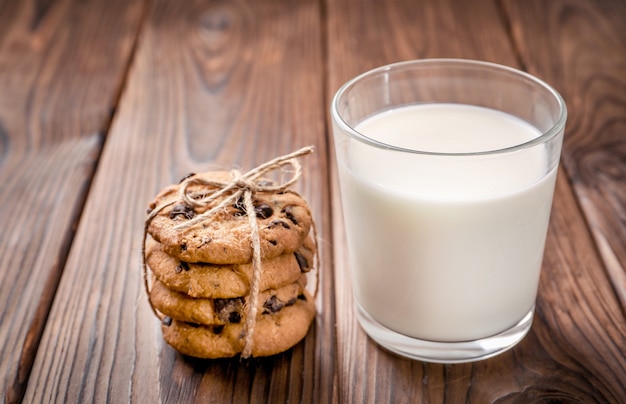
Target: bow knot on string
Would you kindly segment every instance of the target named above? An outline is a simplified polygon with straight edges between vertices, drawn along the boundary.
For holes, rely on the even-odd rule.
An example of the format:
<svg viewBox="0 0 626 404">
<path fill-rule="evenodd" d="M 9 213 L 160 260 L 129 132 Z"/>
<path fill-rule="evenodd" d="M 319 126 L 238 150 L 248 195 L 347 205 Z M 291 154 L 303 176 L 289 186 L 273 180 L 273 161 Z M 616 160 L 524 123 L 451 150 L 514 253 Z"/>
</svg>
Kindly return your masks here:
<svg viewBox="0 0 626 404">
<path fill-rule="evenodd" d="M 180 185 L 178 199 L 164 203 L 150 212 L 145 222 L 143 250 L 143 261 L 145 288 L 149 292 L 145 259 L 145 245 L 149 223 L 159 212 L 171 205 L 182 202 L 187 205 L 196 208 L 206 208 L 206 211 L 174 226 L 174 230 L 184 230 L 210 219 L 230 205 L 237 203 L 242 206 L 248 218 L 251 239 L 253 276 L 251 282 L 248 301 L 246 303 L 246 322 L 242 337 L 244 337 L 244 347 L 241 355 L 244 359 L 251 355 L 252 347 L 252 339 L 256 322 L 258 296 L 262 271 L 261 258 L 261 244 L 253 199 L 255 192 L 266 192 L 277 193 L 284 192 L 302 176 L 302 168 L 297 158 L 312 153 L 314 148 L 310 146 L 276 158 L 242 174 L 237 170 L 231 170 L 232 179 L 228 181 L 218 181 L 205 178 L 201 175 L 193 175 L 183 180 Z M 266 174 L 290 165 L 291 176 L 287 181 L 276 184 L 262 178 Z M 317 264 L 317 246 L 315 255 Z M 314 223 L 312 231 L 316 232 Z M 316 234 L 313 235 L 317 244 Z M 160 317 L 154 308 L 155 314 Z M 217 205 L 213 206 L 218 201 Z"/>
<path fill-rule="evenodd" d="M 246 181 L 240 178 L 236 179 L 235 183 L 237 188 L 241 189 L 245 192 L 246 191 L 255 192 L 256 187 L 254 183 Z"/>
<path fill-rule="evenodd" d="M 292 153 L 281 156 L 259 166 L 243 174 L 236 170 L 231 171 L 233 179 L 227 182 L 206 179 L 199 176 L 192 176 L 182 181 L 178 197 L 185 203 L 194 207 L 207 207 L 220 198 L 227 195 L 218 205 L 195 217 L 191 220 L 181 223 L 174 228 L 179 229 L 186 229 L 212 216 L 218 211 L 238 200 L 243 196 L 245 209 L 248 214 L 254 211 L 254 206 L 247 206 L 246 200 L 251 198 L 255 192 L 284 192 L 302 176 L 302 168 L 297 158 L 312 153 L 314 148 L 309 146 Z M 293 171 L 292 177 L 282 183 L 274 184 L 270 181 L 260 180 L 262 176 L 285 166 L 291 166 Z M 190 187 L 195 185 L 208 188 L 204 192 L 190 191 Z M 164 208 L 176 202 L 174 201 L 163 205 L 151 212 L 153 216 Z M 252 228 L 257 226 L 251 223 Z"/>
</svg>

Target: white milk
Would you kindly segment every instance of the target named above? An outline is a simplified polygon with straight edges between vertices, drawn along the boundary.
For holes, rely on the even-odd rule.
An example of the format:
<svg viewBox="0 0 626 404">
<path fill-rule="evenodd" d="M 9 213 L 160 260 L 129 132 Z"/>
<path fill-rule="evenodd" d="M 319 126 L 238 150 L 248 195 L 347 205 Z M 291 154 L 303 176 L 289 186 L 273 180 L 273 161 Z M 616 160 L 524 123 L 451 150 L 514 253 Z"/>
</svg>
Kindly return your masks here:
<svg viewBox="0 0 626 404">
<path fill-rule="evenodd" d="M 465 341 L 494 335 L 514 325 L 532 309 L 535 301 L 556 173 L 555 167 L 546 176 L 548 157 L 543 145 L 499 156 L 430 156 L 384 151 L 352 141 L 349 151 L 351 169 L 340 165 L 342 196 L 357 302 L 378 322 L 399 333 L 422 339 L 440 341 Z M 541 134 L 527 123 L 506 114 L 483 108 L 451 104 L 433 104 L 400 108 L 371 117 L 357 126 L 359 132 L 384 143 L 425 151 L 454 153 L 482 151 L 510 147 L 537 137 Z"/>
</svg>

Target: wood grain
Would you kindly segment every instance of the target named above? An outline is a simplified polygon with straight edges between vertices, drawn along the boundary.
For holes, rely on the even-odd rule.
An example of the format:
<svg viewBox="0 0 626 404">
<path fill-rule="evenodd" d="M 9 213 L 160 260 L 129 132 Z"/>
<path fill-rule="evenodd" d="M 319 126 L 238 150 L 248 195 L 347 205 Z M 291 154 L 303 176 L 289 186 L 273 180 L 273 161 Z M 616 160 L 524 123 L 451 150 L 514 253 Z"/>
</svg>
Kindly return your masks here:
<svg viewBox="0 0 626 404">
<path fill-rule="evenodd" d="M 140 264 L 140 246 L 146 205 L 161 188 L 177 181 L 186 174 L 221 166 L 248 169 L 279 155 L 313 143 L 318 151 L 304 161 L 307 175 L 296 188 L 307 198 L 315 215 L 321 240 L 323 280 L 332 276 L 327 246 L 330 238 L 329 197 L 326 187 L 328 168 L 324 123 L 319 4 L 315 1 L 284 2 L 176 1 L 154 1 L 141 35 L 131 72 L 105 147 L 42 342 L 25 400 L 36 402 L 60 398 L 64 401 L 163 402 L 332 402 L 334 357 L 332 281 L 323 281 L 317 302 L 321 314 L 304 341 L 288 352 L 271 358 L 250 360 L 197 361 L 180 356 L 162 341 L 159 321 L 151 314 L 142 286 Z"/>
<path fill-rule="evenodd" d="M 624 321 L 614 294 L 602 271 L 603 263 L 593 242 L 588 235 L 587 223 L 573 195 L 566 173 L 561 169 L 557 190 L 540 289 L 536 319 L 530 334 L 514 349 L 495 358 L 469 365 L 435 365 L 401 359 L 376 347 L 358 327 L 354 316 L 346 265 L 345 236 L 338 220 L 334 226 L 336 281 L 337 334 L 339 402 L 537 402 L 542 400 L 572 402 L 620 402 L 625 398 Z M 492 1 L 466 2 L 446 2 L 424 1 L 417 3 L 398 1 L 376 2 L 335 1 L 328 4 L 329 86 L 333 93 L 345 79 L 378 65 L 408 59 L 431 57 L 457 57 L 488 60 L 519 67 L 532 62 L 520 57 L 521 38 L 509 35 L 511 27 L 515 30 L 530 20 L 541 20 L 540 13 L 545 2 L 536 2 L 534 9 L 523 7 L 521 0 L 517 6 L 526 11 L 524 21 L 517 21 L 518 14 Z M 539 50 L 549 37 L 545 32 L 534 30 L 532 23 L 524 32 L 524 41 L 531 48 Z M 333 217 L 341 218 L 338 200 L 335 199 Z M 619 189 L 619 183 L 608 184 L 611 190 Z M 619 212 L 611 211 L 607 218 L 619 216 Z M 541 61 L 555 61 L 542 54 Z M 576 44 L 586 47 L 580 37 Z M 333 198 L 338 196 L 335 183 Z"/>
<path fill-rule="evenodd" d="M 531 72 L 551 82 L 564 95 L 569 111 L 562 162 L 575 195 L 569 195 L 562 183 L 555 205 L 556 213 L 553 217 L 551 241 L 558 245 L 547 244 L 559 252 L 558 258 L 548 254 L 546 266 L 548 275 L 554 270 L 554 279 L 563 279 L 562 283 L 545 282 L 541 316 L 551 323 L 554 330 L 550 335 L 543 335 L 542 343 L 548 343 L 562 365 L 579 375 L 570 383 L 583 385 L 585 380 L 596 389 L 595 397 L 607 402 L 622 402 L 626 395 L 626 221 L 615 218 L 626 218 L 626 59 L 626 1 L 597 1 L 560 0 L 549 3 L 508 1 L 506 4 L 520 54 Z M 569 213 L 577 208 L 577 202 L 587 217 L 581 219 Z M 585 247 L 594 243 L 600 259 Z M 539 38 L 551 38 L 539 46 Z"/>
<path fill-rule="evenodd" d="M 24 1 L 0 0 L 0 277 L 0 402 L 25 402 L 203 402 L 426 403 L 626 402 L 626 193 L 626 90 L 626 0 L 297 0 L 182 0 L 42 0 Z M 356 322 L 346 261 L 346 246 L 328 120 L 329 99 L 344 81 L 370 68 L 397 61 L 433 57 L 455 57 L 486 60 L 525 69 L 556 86 L 570 107 L 562 165 L 559 173 L 534 323 L 530 334 L 511 351 L 492 359 L 469 364 L 443 366 L 408 360 L 389 353 L 368 339 Z M 267 359 L 202 361 L 180 356 L 162 341 L 159 323 L 149 310 L 141 278 L 140 251 L 145 208 L 157 191 L 191 172 L 236 166 L 245 169 L 310 143 L 317 152 L 304 160 L 306 176 L 296 187 L 309 201 L 318 224 L 322 261 L 317 320 L 304 341 L 288 352 Z"/>
<path fill-rule="evenodd" d="M 457 2 L 423 1 L 418 4 L 401 1 L 338 2 L 328 3 L 329 85 L 333 93 L 346 79 L 376 66 L 398 61 L 431 57 L 476 58 L 505 64 L 514 65 L 516 60 L 497 6 L 492 2 Z M 381 349 L 367 337 L 357 324 L 354 312 L 345 246 L 345 236 L 342 223 L 337 219 L 333 228 L 336 288 L 338 365 L 339 401 L 355 403 L 376 402 L 443 402 L 442 397 L 457 398 L 449 402 L 463 402 L 470 396 L 478 402 L 489 402 L 499 397 L 497 389 L 477 389 L 474 379 L 499 374 L 499 379 L 494 384 L 505 392 L 518 389 L 513 376 L 516 369 L 510 366 L 511 360 L 505 355 L 497 367 L 498 372 L 482 372 L 476 375 L 472 365 L 443 366 L 402 359 Z M 339 201 L 335 198 L 333 217 L 342 218 Z M 338 198 L 337 184 L 333 196 Z"/>
<path fill-rule="evenodd" d="M 546 5 L 539 1 L 510 1 L 506 3 L 512 17 L 511 22 L 521 55 L 527 64 L 529 71 L 549 81 L 562 93 L 569 110 L 563 162 L 588 221 L 598 249 L 603 259 L 603 264 L 612 281 L 613 291 L 620 301 L 623 315 L 626 315 L 626 219 L 626 168 L 626 23 L 626 1 L 558 0 Z M 539 44 L 540 38 L 551 38 Z"/>
<path fill-rule="evenodd" d="M 3 2 L 0 7 L 0 198 L 0 272 L 0 338 L 2 345 L 0 352 L 0 401 L 17 402 L 23 394 L 39 342 L 81 211 L 86 194 L 122 83 L 141 15 L 141 2 L 113 1 L 104 6 L 102 2 L 58 1 L 54 2 Z"/>
</svg>

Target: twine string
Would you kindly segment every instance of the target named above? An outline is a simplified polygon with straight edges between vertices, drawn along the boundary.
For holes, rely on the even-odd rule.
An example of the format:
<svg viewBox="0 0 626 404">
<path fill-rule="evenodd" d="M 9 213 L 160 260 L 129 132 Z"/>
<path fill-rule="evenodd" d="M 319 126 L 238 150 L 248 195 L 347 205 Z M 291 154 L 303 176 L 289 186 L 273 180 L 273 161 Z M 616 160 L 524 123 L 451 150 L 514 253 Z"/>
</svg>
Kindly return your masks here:
<svg viewBox="0 0 626 404">
<path fill-rule="evenodd" d="M 314 149 L 311 145 L 291 153 L 278 157 L 255 168 L 243 174 L 236 170 L 231 170 L 232 180 L 228 182 L 209 180 L 200 176 L 193 176 L 184 180 L 180 186 L 178 199 L 161 204 L 150 212 L 145 222 L 142 252 L 143 264 L 144 285 L 148 294 L 150 289 L 147 275 L 146 252 L 146 243 L 149 225 L 151 221 L 160 211 L 173 204 L 182 202 L 196 208 L 203 208 L 211 206 L 214 202 L 224 197 L 220 203 L 201 214 L 195 216 L 191 219 L 174 226 L 174 230 L 184 230 L 210 219 L 228 206 L 243 199 L 243 207 L 248 218 L 250 229 L 252 252 L 252 278 L 250 288 L 249 298 L 246 304 L 246 321 L 244 327 L 244 346 L 241 356 L 246 359 L 251 355 L 253 336 L 256 323 L 257 307 L 262 269 L 262 262 L 259 229 L 253 202 L 253 195 L 257 192 L 266 192 L 275 193 L 284 192 L 302 176 L 302 168 L 297 158 L 310 154 Z M 260 177 L 285 166 L 291 166 L 294 172 L 287 181 L 276 184 L 269 182 L 259 181 Z M 318 255 L 316 247 L 314 257 L 314 269 L 318 264 Z M 313 224 L 314 240 L 317 244 L 316 224 Z M 161 317 L 151 305 L 153 311 L 157 317 Z M 315 295 L 317 291 L 318 275 L 316 279 Z M 191 191 L 192 187 L 203 191 Z"/>
<path fill-rule="evenodd" d="M 250 288 L 249 298 L 247 302 L 247 313 L 244 331 L 245 335 L 244 349 L 241 356 L 246 359 L 251 355 L 252 349 L 252 340 L 255 329 L 257 310 L 257 303 L 260 286 L 260 281 L 262 269 L 259 231 L 252 199 L 252 192 L 248 190 L 244 194 L 244 204 L 251 230 L 251 242 L 253 249 L 252 259 L 253 267 L 252 280 Z"/>
</svg>

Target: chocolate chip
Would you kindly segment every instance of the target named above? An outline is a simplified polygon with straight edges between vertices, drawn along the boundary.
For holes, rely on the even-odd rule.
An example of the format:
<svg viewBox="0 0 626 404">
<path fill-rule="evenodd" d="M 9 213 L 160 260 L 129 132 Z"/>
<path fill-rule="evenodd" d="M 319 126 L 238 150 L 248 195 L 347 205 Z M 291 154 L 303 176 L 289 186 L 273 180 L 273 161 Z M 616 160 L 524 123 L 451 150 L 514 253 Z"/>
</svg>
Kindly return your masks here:
<svg viewBox="0 0 626 404">
<path fill-rule="evenodd" d="M 285 303 L 285 306 L 290 306 L 296 303 L 297 299 L 298 298 L 294 297 L 290 299 Z"/>
<path fill-rule="evenodd" d="M 266 219 L 272 216 L 273 212 L 273 210 L 270 205 L 264 203 L 254 208 L 256 216 L 263 219 Z"/>
<path fill-rule="evenodd" d="M 300 268 L 302 272 L 306 272 L 309 268 L 309 264 L 308 261 L 300 252 L 296 251 L 295 253 L 294 251 L 294 255 Z"/>
<path fill-rule="evenodd" d="M 161 321 L 163 325 L 168 326 L 170 326 L 172 323 L 172 318 L 168 317 L 169 316 L 164 316 Z"/>
<path fill-rule="evenodd" d="M 277 245 L 277 240 L 268 240 L 269 243 L 275 246 Z"/>
<path fill-rule="evenodd" d="M 271 227 L 277 226 L 279 225 L 285 228 L 286 229 L 290 229 L 290 226 L 285 222 L 281 220 L 277 219 L 273 220 L 269 223 L 270 228 Z"/>
<path fill-rule="evenodd" d="M 169 215 L 170 219 L 176 219 L 182 216 L 186 219 L 191 219 L 195 216 L 195 212 L 192 207 L 184 203 L 180 203 L 173 206 L 172 210 Z"/>
<path fill-rule="evenodd" d="M 240 323 L 241 319 L 241 314 L 238 312 L 232 312 L 229 314 L 228 321 L 231 323 Z"/>
<path fill-rule="evenodd" d="M 215 325 L 217 326 L 213 326 L 212 331 L 213 329 L 213 333 L 217 335 L 221 334 L 224 328 L 224 326 L 222 325 Z"/>
<path fill-rule="evenodd" d="M 181 251 L 182 252 L 186 251 L 187 249 L 187 245 L 184 243 L 180 245 Z"/>
<path fill-rule="evenodd" d="M 259 205 L 254 207 L 255 215 L 260 218 L 265 219 L 271 217 L 273 213 L 273 210 L 271 206 L 265 203 Z M 241 197 L 232 205 L 235 210 L 236 211 L 232 214 L 237 217 L 246 215 L 245 203 L 243 197 Z"/>
<path fill-rule="evenodd" d="M 298 299 L 306 301 L 307 300 L 305 295 L 303 294 L 301 294 L 297 296 Z"/>
<path fill-rule="evenodd" d="M 241 320 L 241 316 L 240 311 L 243 307 L 243 302 L 241 298 L 234 298 L 232 299 L 214 299 L 214 307 L 220 319 L 225 322 L 234 323 L 239 323 Z"/>
<path fill-rule="evenodd" d="M 266 313 L 275 313 L 279 311 L 284 307 L 284 303 L 279 300 L 276 296 L 272 296 L 264 303 L 263 307 L 266 309 Z"/>
<path fill-rule="evenodd" d="M 195 173 L 190 173 L 184 176 L 184 177 L 180 179 L 179 184 L 186 180 L 187 179 L 195 175 Z"/>
<path fill-rule="evenodd" d="M 283 211 L 288 219 L 293 223 L 293 224 L 298 225 L 298 223 L 293 214 L 293 207 L 291 206 L 287 206 Z"/>
<path fill-rule="evenodd" d="M 224 310 L 228 301 L 228 299 L 214 299 L 214 302 L 215 310 L 219 312 L 220 311 Z"/>
<path fill-rule="evenodd" d="M 188 264 L 185 262 L 181 261 L 180 264 L 176 265 L 176 268 L 173 270 L 178 274 L 182 272 L 180 271 L 189 271 L 189 264 Z"/>
<path fill-rule="evenodd" d="M 236 216 L 241 216 L 245 215 L 245 205 L 243 197 L 239 197 L 237 201 L 231 206 L 237 211 L 233 214 Z"/>
</svg>

